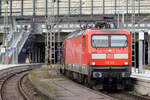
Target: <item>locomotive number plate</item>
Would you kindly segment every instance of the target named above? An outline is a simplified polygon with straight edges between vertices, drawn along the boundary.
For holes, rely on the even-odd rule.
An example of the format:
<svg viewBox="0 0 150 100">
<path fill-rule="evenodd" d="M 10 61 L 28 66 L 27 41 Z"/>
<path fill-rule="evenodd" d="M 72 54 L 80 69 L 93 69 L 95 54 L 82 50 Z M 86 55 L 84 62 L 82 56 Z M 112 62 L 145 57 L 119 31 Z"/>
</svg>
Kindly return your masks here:
<svg viewBox="0 0 150 100">
<path fill-rule="evenodd" d="M 107 54 L 106 58 L 109 59 L 113 59 L 114 58 L 114 54 Z"/>
</svg>

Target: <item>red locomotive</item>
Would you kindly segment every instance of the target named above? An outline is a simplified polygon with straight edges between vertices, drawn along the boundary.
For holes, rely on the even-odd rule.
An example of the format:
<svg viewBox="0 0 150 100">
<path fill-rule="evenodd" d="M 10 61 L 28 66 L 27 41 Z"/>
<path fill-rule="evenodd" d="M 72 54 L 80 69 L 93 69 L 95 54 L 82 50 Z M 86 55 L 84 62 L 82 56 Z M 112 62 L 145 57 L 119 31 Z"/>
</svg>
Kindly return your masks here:
<svg viewBox="0 0 150 100">
<path fill-rule="evenodd" d="M 68 35 L 65 40 L 64 43 L 63 58 L 64 56 L 64 68 L 62 68 L 62 69 L 66 74 L 72 78 L 77 80 L 80 82 L 90 85 L 90 86 L 94 85 L 99 87 L 100 88 L 114 87 L 118 89 L 122 89 L 128 82 L 130 78 L 131 70 L 131 58 L 132 60 L 131 53 L 131 36 L 130 32 L 126 30 L 112 29 L 84 29 L 86 30 L 82 30 L 76 31 Z"/>
</svg>

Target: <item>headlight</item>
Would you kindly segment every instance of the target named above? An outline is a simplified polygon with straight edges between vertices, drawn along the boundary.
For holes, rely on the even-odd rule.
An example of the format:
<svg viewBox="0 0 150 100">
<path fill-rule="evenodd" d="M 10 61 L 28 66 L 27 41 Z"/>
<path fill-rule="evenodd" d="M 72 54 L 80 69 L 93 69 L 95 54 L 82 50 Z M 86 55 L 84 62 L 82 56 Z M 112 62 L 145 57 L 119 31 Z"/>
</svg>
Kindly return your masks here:
<svg viewBox="0 0 150 100">
<path fill-rule="evenodd" d="M 95 65 L 95 62 L 92 62 L 92 65 Z"/>
<path fill-rule="evenodd" d="M 122 77 L 125 77 L 125 74 L 127 73 L 123 72 L 121 73 Z"/>
<path fill-rule="evenodd" d="M 124 65 L 128 65 L 128 62 L 124 62 Z"/>
<path fill-rule="evenodd" d="M 110 53 L 113 51 L 110 49 L 107 51 Z"/>
</svg>

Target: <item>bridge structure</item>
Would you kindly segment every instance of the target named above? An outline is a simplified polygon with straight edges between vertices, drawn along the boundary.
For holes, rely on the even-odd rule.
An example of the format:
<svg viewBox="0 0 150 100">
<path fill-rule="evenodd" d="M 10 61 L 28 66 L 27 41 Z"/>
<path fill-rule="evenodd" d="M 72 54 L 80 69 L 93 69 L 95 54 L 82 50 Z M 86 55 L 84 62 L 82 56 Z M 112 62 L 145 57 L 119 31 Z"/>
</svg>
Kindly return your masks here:
<svg viewBox="0 0 150 100">
<path fill-rule="evenodd" d="M 149 23 L 150 5 L 148 2 L 150 1 L 148 0 L 53 0 L 54 2 L 54 16 L 58 16 L 56 17 L 62 20 L 60 21 L 76 21 L 74 22 L 83 21 L 87 21 L 104 20 L 102 19 L 106 16 L 110 16 L 115 18 L 113 20 L 117 22 L 130 23 L 132 20 L 131 16 L 132 18 L 133 11 L 134 9 L 136 23 L 137 22 L 142 23 Z M 51 0 L 7 0 L 8 2 L 8 10 L 9 16 L 14 18 L 15 20 L 20 21 L 27 23 L 31 23 L 31 20 L 38 23 L 44 23 L 47 16 L 51 15 Z M 3 23 L 3 18 L 5 10 L 5 6 L 2 2 L 6 0 L 1 0 L 0 3 L 0 23 Z M 134 4 L 134 8 L 133 10 L 133 6 Z"/>
</svg>

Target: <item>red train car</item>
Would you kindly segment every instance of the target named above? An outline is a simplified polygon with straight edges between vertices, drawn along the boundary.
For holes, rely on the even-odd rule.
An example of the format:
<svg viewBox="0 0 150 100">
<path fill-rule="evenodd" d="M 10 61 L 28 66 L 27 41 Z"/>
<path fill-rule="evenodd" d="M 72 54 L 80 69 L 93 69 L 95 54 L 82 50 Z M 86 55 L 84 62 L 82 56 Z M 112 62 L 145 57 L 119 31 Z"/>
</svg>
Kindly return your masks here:
<svg viewBox="0 0 150 100">
<path fill-rule="evenodd" d="M 128 84 L 128 79 L 130 78 L 131 70 L 131 58 L 132 60 L 131 53 L 131 37 L 130 32 L 126 30 L 112 29 L 85 29 L 87 30 L 82 30 L 76 31 L 67 36 L 64 42 L 64 49 L 63 53 L 64 59 L 64 65 L 65 67 L 63 69 L 67 75 L 79 81 L 89 85 L 94 85 L 98 86 L 102 88 L 109 86 L 119 88 L 123 88 L 124 84 Z"/>
</svg>

